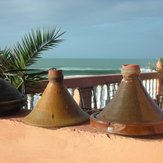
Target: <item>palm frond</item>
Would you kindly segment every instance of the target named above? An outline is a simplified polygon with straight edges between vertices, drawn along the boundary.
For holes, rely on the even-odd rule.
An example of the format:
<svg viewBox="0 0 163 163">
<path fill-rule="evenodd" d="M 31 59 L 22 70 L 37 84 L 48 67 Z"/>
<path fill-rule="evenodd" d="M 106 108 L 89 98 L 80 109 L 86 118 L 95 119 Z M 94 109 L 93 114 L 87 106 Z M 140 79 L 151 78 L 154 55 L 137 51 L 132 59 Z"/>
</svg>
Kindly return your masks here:
<svg viewBox="0 0 163 163">
<path fill-rule="evenodd" d="M 60 35 L 61 36 L 66 32 L 60 32 L 60 29 L 52 28 L 47 29 L 43 28 L 43 29 L 32 30 L 29 34 L 25 35 L 21 41 L 22 42 L 17 42 L 13 49 L 7 48 L 3 49 L 5 50 L 0 50 L 0 77 L 8 80 L 19 90 L 23 88 L 22 85 L 23 87 L 24 80 L 29 81 L 31 82 L 32 80 L 36 82 L 44 78 L 45 77 L 41 74 L 32 75 L 28 75 L 23 71 L 21 70 L 26 69 L 30 66 L 30 65 L 34 63 L 41 57 L 41 53 L 46 50 L 53 48 L 51 47 L 56 47 L 57 45 L 63 41 L 63 39 L 60 39 Z"/>
<path fill-rule="evenodd" d="M 63 41 L 63 39 L 59 39 L 59 37 L 63 35 L 65 32 L 60 33 L 60 28 L 58 31 L 55 27 L 54 29 L 44 29 L 40 30 L 40 29 L 35 30 L 31 30 L 33 31 L 27 35 L 25 35 L 20 44 L 20 42 L 17 43 L 13 50 L 14 54 L 14 63 L 17 67 L 18 68 L 25 68 L 36 62 L 39 57 L 40 59 L 40 55 L 43 51 L 53 48 L 51 47 L 56 47 L 57 45 Z"/>
<path fill-rule="evenodd" d="M 2 73 L 7 70 L 12 69 L 16 68 L 15 67 L 13 63 L 12 55 L 11 50 L 12 49 L 6 48 L 4 50 L 0 50 L 0 73 Z"/>
</svg>

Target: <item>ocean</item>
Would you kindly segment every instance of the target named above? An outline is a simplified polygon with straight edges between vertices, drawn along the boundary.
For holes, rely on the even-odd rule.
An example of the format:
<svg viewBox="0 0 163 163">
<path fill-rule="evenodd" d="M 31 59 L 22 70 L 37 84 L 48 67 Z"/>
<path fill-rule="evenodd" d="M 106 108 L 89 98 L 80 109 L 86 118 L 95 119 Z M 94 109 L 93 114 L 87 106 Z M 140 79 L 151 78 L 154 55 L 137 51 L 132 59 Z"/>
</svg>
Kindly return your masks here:
<svg viewBox="0 0 163 163">
<path fill-rule="evenodd" d="M 64 76 L 74 76 L 89 75 L 93 75 L 112 74 L 117 74 L 121 72 L 121 66 L 124 64 L 136 64 L 140 65 L 141 71 L 141 72 L 145 72 L 150 71 L 151 67 L 153 67 L 156 61 L 157 60 L 152 59 L 148 60 L 150 59 L 80 59 L 60 58 L 39 58 L 37 62 L 30 67 L 31 68 L 36 69 L 47 70 L 51 68 L 56 68 L 62 70 L 63 70 Z"/>
</svg>

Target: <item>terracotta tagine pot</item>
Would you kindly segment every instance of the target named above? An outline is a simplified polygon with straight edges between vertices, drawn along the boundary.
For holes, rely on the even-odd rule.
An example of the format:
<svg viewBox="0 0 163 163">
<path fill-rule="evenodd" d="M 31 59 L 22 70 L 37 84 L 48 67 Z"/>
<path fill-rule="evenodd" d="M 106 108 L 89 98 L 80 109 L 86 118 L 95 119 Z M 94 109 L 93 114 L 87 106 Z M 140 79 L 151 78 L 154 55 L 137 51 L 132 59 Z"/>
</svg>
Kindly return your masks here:
<svg viewBox="0 0 163 163">
<path fill-rule="evenodd" d="M 25 96 L 24 96 L 13 86 L 12 86 L 9 82 L 2 79 L 0 79 L 0 116 L 2 115 L 6 115 L 17 112 L 18 111 L 19 111 L 22 106 L 25 105 L 26 100 Z"/>
<path fill-rule="evenodd" d="M 96 113 L 92 114 L 90 118 L 92 126 L 108 133 L 112 133 L 129 136 L 137 136 L 148 135 L 159 134 L 163 133 L 163 114 L 161 110 L 151 98 L 148 94 L 141 82 L 139 78 L 140 73 L 140 69 L 138 65 L 122 65 L 122 72 L 123 78 L 116 93 L 116 94 L 113 98 L 108 104 L 100 113 Z"/>
<path fill-rule="evenodd" d="M 52 69 L 48 71 L 48 76 L 49 82 L 45 90 L 44 91 L 42 96 L 30 114 L 26 117 L 25 116 L 24 122 L 29 125 L 32 125 L 42 127 L 61 127 L 80 124 L 85 122 L 89 120 L 89 118 L 88 114 L 83 111 L 77 104 L 73 98 L 68 91 L 63 82 L 63 75 L 62 70 L 61 70 Z"/>
</svg>

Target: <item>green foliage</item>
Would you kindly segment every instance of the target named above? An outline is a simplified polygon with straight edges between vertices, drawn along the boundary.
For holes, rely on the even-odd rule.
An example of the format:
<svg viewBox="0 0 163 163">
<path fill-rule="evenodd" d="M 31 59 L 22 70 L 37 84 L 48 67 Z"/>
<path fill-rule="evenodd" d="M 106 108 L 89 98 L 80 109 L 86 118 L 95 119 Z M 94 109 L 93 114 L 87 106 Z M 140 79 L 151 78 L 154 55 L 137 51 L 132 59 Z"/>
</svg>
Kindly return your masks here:
<svg viewBox="0 0 163 163">
<path fill-rule="evenodd" d="M 57 46 L 57 45 L 63 41 L 64 40 L 59 38 L 66 32 L 60 32 L 60 29 L 52 28 L 47 29 L 43 28 L 43 29 L 32 30 L 29 34 L 25 35 L 21 41 L 22 42 L 17 42 L 17 44 L 12 48 L 5 48 L 4 50 L 0 50 L 0 77 L 3 78 L 8 79 L 11 83 L 15 85 L 16 89 L 21 87 L 24 80 L 28 81 L 29 80 L 35 80 L 37 76 L 33 75 L 34 76 L 27 75 L 26 71 L 23 69 L 26 69 L 31 65 L 35 63 L 41 56 L 42 52 Z M 37 77 L 38 80 L 41 79 L 41 74 L 38 74 Z M 9 73 L 14 70 L 14 75 L 10 75 L 13 73 Z"/>
<path fill-rule="evenodd" d="M 161 63 L 162 65 L 163 63 L 163 58 L 159 58 L 159 59 Z"/>
</svg>

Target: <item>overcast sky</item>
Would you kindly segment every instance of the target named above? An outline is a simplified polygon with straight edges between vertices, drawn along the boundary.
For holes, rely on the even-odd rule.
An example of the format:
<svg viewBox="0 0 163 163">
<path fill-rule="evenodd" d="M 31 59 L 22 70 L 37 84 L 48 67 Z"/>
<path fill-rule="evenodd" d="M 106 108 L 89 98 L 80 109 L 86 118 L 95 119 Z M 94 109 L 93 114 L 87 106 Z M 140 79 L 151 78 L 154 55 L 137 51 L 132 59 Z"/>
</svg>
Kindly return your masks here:
<svg viewBox="0 0 163 163">
<path fill-rule="evenodd" d="M 61 37 L 66 40 L 56 48 L 49 51 L 43 55 L 44 57 L 71 58 L 146 58 L 157 58 L 163 56 L 163 0 L 0 0 L 0 46 L 2 50 L 6 46 L 13 46 L 16 42 L 21 40 L 22 36 L 34 29 L 40 27 L 45 27 L 54 26 L 61 27 L 61 30 L 67 32 Z"/>
</svg>

